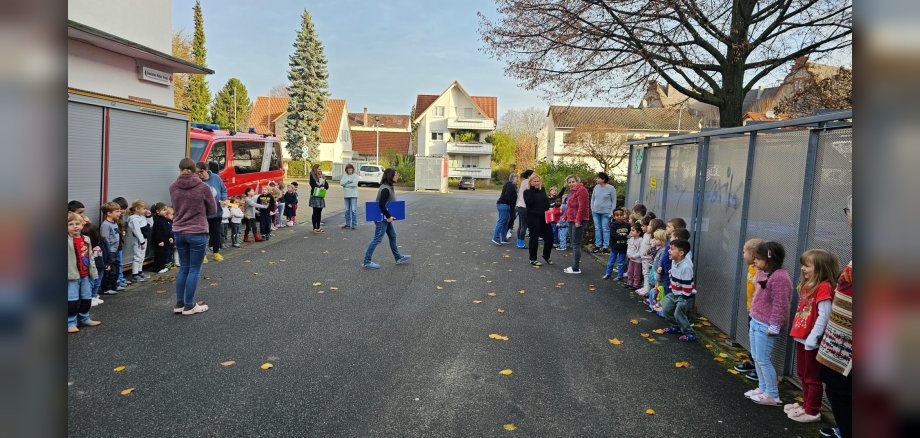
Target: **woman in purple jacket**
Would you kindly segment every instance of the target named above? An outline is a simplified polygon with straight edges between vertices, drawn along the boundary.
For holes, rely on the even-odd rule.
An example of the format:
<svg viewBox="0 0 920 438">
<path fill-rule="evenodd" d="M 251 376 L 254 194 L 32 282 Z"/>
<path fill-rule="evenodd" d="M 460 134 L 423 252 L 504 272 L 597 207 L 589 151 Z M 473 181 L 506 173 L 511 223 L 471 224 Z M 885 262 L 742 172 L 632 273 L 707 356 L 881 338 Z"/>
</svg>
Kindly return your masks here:
<svg viewBox="0 0 920 438">
<path fill-rule="evenodd" d="M 175 235 L 175 244 L 179 256 L 180 266 L 176 280 L 177 303 L 174 309 L 175 314 L 192 315 L 208 311 L 208 305 L 195 303 L 195 293 L 199 280 L 200 272 L 209 237 L 208 216 L 216 213 L 216 205 L 210 188 L 197 175 L 196 163 L 187 157 L 179 162 L 180 175 L 169 189 L 174 211 L 173 231 Z"/>
</svg>

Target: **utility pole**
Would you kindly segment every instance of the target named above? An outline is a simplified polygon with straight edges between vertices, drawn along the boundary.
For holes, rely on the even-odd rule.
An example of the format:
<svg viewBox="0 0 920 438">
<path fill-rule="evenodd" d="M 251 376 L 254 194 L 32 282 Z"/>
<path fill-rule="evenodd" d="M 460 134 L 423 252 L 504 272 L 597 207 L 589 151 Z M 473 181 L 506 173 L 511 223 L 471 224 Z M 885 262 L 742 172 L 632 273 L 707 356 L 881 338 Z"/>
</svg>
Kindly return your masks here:
<svg viewBox="0 0 920 438">
<path fill-rule="evenodd" d="M 379 132 L 380 118 L 379 116 L 375 116 L 375 122 L 376 144 L 376 164 L 380 166 L 379 153 Z"/>
</svg>

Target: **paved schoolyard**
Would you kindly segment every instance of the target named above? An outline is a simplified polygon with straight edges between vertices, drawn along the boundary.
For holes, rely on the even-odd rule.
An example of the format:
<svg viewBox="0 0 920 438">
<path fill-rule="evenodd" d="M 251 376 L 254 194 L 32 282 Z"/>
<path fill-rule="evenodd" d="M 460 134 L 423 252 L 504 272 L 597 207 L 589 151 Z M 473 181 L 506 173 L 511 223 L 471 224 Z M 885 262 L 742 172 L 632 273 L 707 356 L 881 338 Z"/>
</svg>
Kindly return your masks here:
<svg viewBox="0 0 920 438">
<path fill-rule="evenodd" d="M 604 267 L 586 256 L 582 276 L 566 276 L 560 272 L 571 255 L 554 253 L 555 267 L 531 268 L 524 251 L 490 244 L 497 193 L 399 194 L 408 203 L 409 217 L 397 225 L 401 249 L 414 257 L 409 265 L 394 266 L 386 242 L 379 246 L 374 258 L 384 266 L 380 271 L 363 270 L 359 264 L 373 227 L 362 222 L 358 230 L 340 230 L 341 214 L 326 216 L 328 233 L 315 236 L 307 226 L 279 230 L 275 240 L 224 251 L 226 260 L 205 265 L 199 295 L 212 310 L 190 318 L 171 314 L 175 291 L 167 273 L 162 281 L 135 286 L 93 309 L 93 316 L 105 323 L 68 337 L 68 433 L 73 436 L 482 436 L 749 437 L 808 436 L 805 427 L 786 419 L 781 409 L 755 405 L 741 395 L 750 385 L 725 370 L 701 344 L 681 344 L 674 336 L 653 334 L 664 322 L 645 311 L 627 291 L 600 279 Z M 507 341 L 489 339 L 490 333 L 509 337 Z M 677 361 L 689 361 L 689 368 L 675 368 Z M 309 211 L 303 208 L 300 219 L 309 222 Z M 610 338 L 622 339 L 623 345 L 611 345 Z M 119 392 L 134 387 L 130 396 Z M 654 343 L 640 335 L 648 332 Z"/>
</svg>

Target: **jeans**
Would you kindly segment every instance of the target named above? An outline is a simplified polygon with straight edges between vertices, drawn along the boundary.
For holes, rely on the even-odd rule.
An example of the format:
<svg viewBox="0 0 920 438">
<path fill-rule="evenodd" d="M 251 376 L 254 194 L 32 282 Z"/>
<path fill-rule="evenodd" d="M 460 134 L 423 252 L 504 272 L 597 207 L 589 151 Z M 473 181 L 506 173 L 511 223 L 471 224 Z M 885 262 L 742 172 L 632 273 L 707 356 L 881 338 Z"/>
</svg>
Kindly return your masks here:
<svg viewBox="0 0 920 438">
<path fill-rule="evenodd" d="M 609 213 L 602 213 L 592 212 L 592 214 L 595 230 L 595 247 L 600 248 L 609 248 L 610 244 L 610 235 L 609 220 L 610 218 Z"/>
<path fill-rule="evenodd" d="M 125 283 L 123 268 L 123 250 L 119 249 L 117 252 L 117 282 L 120 284 Z"/>
<path fill-rule="evenodd" d="M 582 247 L 584 224 L 580 227 L 576 227 L 575 222 L 569 222 L 568 225 L 572 237 L 571 241 L 573 248 L 574 258 L 574 262 L 572 266 L 573 270 L 580 270 L 581 248 Z"/>
<path fill-rule="evenodd" d="M 76 326 L 78 320 L 83 321 L 89 319 L 89 309 L 91 308 L 92 288 L 92 279 L 88 276 L 75 280 L 68 280 L 68 315 L 67 320 L 68 328 Z"/>
<path fill-rule="evenodd" d="M 509 223 L 511 210 L 511 206 L 504 204 L 496 204 L 498 212 L 498 219 L 495 226 L 493 234 L 493 240 L 500 242 L 504 241 L 507 234 Z"/>
<path fill-rule="evenodd" d="M 771 356 L 778 335 L 768 336 L 767 333 L 768 326 L 754 319 L 750 320 L 749 336 L 751 347 L 751 351 L 758 377 L 758 385 L 759 389 L 775 399 L 779 399 L 779 394 L 777 384 L 777 375 L 771 360 Z"/>
<path fill-rule="evenodd" d="M 281 224 L 282 220 L 282 214 L 284 210 L 285 204 L 286 203 L 279 202 L 278 201 L 277 206 L 276 214 L 274 218 L 274 223 L 276 226 Z"/>
<path fill-rule="evenodd" d="M 558 246 L 559 242 L 559 236 L 558 227 L 556 222 L 552 222 L 550 225 L 552 230 L 553 238 L 553 244 Z"/>
<path fill-rule="evenodd" d="M 353 198 L 348 197 L 344 198 L 345 204 L 345 224 L 353 227 L 357 227 L 357 204 L 358 198 Z"/>
<path fill-rule="evenodd" d="M 94 298 L 98 297 L 98 296 L 102 282 L 102 278 L 103 272 L 100 270 L 99 275 L 96 279 L 91 281 L 91 297 Z"/>
<path fill-rule="evenodd" d="M 612 251 L 609 256 L 605 273 L 610 276 L 613 272 L 614 262 L 616 262 L 617 266 L 617 280 L 621 280 L 626 270 L 626 251 Z"/>
<path fill-rule="evenodd" d="M 176 279 L 176 285 L 177 307 L 182 306 L 188 311 L 195 306 L 195 294 L 199 280 L 201 268 L 208 243 L 209 234 L 175 233 L 175 243 L 179 254 L 180 266 Z"/>
<path fill-rule="evenodd" d="M 679 327 L 684 335 L 692 335 L 694 332 L 690 318 L 690 313 L 694 307 L 695 297 L 688 297 L 681 295 L 669 294 L 664 297 L 662 305 L 662 309 L 669 324 L 673 327 Z"/>
<path fill-rule="evenodd" d="M 526 236 L 527 231 L 526 218 L 526 208 L 520 207 L 516 207 L 516 212 L 518 220 L 517 240 L 523 241 Z"/>
<path fill-rule="evenodd" d="M 382 241 L 384 234 L 386 234 L 388 238 L 390 248 L 395 260 L 398 260 L 402 257 L 397 246 L 397 234 L 393 223 L 385 221 L 375 221 L 375 231 L 374 236 L 366 251 L 363 263 L 366 264 L 371 263 L 373 254 L 378 244 Z"/>
<path fill-rule="evenodd" d="M 230 227 L 231 242 L 234 246 L 239 243 L 239 238 L 241 223 L 237 223 L 231 222 Z"/>
<path fill-rule="evenodd" d="M 561 223 L 557 225 L 559 246 L 559 250 L 565 250 L 569 245 L 569 227 L 568 223 Z"/>
</svg>

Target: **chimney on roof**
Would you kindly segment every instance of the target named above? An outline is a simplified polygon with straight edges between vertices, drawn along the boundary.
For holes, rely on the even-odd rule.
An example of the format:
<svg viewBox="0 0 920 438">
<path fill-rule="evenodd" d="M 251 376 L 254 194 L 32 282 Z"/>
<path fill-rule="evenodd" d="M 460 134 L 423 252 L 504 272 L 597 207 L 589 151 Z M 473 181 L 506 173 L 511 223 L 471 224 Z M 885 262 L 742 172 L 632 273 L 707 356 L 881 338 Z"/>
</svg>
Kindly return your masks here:
<svg viewBox="0 0 920 438">
<path fill-rule="evenodd" d="M 758 100 L 761 99 L 764 90 L 764 86 L 763 85 L 759 85 L 757 95 L 757 97 L 756 97 Z"/>
<path fill-rule="evenodd" d="M 363 126 L 368 126 L 368 108 L 366 107 L 364 107 L 363 116 Z"/>
</svg>

